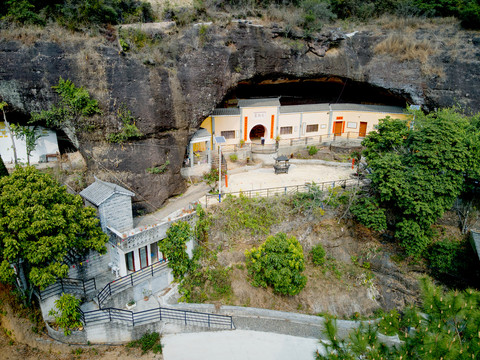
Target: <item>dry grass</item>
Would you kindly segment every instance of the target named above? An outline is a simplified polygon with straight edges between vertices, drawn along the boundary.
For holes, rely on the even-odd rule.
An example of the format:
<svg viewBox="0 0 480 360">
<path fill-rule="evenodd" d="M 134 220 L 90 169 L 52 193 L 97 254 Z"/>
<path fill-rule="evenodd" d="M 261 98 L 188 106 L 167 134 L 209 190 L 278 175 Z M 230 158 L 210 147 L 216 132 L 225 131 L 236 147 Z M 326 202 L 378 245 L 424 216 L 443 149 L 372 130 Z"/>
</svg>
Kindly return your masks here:
<svg viewBox="0 0 480 360">
<path fill-rule="evenodd" d="M 418 40 L 413 37 L 413 35 L 405 34 L 390 34 L 387 38 L 376 45 L 374 49 L 375 53 L 381 55 L 389 55 L 400 61 L 417 60 L 423 64 L 427 62 L 430 56 L 434 55 L 437 50 L 436 46 L 426 39 L 422 40 Z"/>
</svg>

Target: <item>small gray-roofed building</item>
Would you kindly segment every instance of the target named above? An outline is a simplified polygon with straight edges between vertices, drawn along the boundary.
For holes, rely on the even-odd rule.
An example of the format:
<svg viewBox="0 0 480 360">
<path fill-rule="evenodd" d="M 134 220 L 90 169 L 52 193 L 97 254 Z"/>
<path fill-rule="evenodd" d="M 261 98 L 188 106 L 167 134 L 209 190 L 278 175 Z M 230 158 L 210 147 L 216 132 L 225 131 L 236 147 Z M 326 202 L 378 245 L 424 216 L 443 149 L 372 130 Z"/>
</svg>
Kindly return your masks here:
<svg viewBox="0 0 480 360">
<path fill-rule="evenodd" d="M 316 112 L 329 111 L 330 109 L 329 104 L 324 103 L 322 104 L 313 104 L 297 105 L 293 105 L 281 106 L 280 109 L 280 113 L 282 114 L 293 113 Z"/>
<path fill-rule="evenodd" d="M 332 111 L 358 111 L 373 112 L 392 113 L 404 114 L 403 108 L 395 106 L 377 105 L 353 104 L 345 103 L 340 104 L 331 104 Z"/>
<path fill-rule="evenodd" d="M 471 243 L 480 261 L 480 233 L 478 232 L 479 231 L 471 230 L 470 235 L 471 233 Z"/>
<path fill-rule="evenodd" d="M 278 107 L 280 106 L 280 102 L 278 97 L 276 98 L 271 98 L 249 99 L 239 99 L 238 103 L 238 107 L 240 108 L 245 107 L 243 108 L 250 107 Z"/>
<path fill-rule="evenodd" d="M 240 115 L 240 109 L 235 107 L 236 108 L 217 108 L 213 110 L 212 116 L 236 116 Z"/>
<path fill-rule="evenodd" d="M 92 206 L 97 209 L 102 229 L 105 233 L 107 226 L 109 226 L 120 232 L 124 232 L 133 228 L 133 219 L 131 199 L 136 194 L 118 185 L 108 182 L 95 179 L 96 181 L 79 193 L 85 200 L 86 206 Z"/>
</svg>

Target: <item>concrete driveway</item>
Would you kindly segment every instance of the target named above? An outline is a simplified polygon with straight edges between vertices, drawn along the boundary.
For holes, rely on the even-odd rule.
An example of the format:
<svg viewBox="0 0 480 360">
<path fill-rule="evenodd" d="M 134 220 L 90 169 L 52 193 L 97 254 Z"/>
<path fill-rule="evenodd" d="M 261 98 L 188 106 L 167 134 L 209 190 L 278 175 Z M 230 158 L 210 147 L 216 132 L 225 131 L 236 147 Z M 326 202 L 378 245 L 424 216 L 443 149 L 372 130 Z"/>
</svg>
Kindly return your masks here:
<svg viewBox="0 0 480 360">
<path fill-rule="evenodd" d="M 270 360 L 314 360 L 316 350 L 324 353 L 324 349 L 317 339 L 297 337 L 286 335 L 244 330 L 236 330 L 232 331 L 226 331 L 191 333 L 173 334 L 163 336 L 162 340 L 163 348 L 163 355 L 165 360 Z"/>
</svg>

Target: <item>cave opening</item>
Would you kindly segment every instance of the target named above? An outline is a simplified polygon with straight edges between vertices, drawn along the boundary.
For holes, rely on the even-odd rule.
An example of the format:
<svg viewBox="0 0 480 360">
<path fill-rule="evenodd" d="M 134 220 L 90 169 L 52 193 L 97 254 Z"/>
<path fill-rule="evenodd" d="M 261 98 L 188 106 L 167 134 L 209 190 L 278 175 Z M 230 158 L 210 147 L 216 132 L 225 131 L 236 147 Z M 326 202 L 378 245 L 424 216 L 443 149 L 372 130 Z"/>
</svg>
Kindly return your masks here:
<svg viewBox="0 0 480 360">
<path fill-rule="evenodd" d="M 312 78 L 297 78 L 278 75 L 268 75 L 240 81 L 235 88 L 231 89 L 216 108 L 225 108 L 232 107 L 237 105 L 237 99 L 264 98 L 279 97 L 281 105 L 296 105 L 326 103 L 334 104 L 339 103 L 349 103 L 375 105 L 383 105 L 396 106 L 404 108 L 407 104 L 411 104 L 412 100 L 408 94 L 400 94 L 384 88 L 363 82 L 355 81 L 350 79 L 333 76 L 323 76 Z"/>
</svg>

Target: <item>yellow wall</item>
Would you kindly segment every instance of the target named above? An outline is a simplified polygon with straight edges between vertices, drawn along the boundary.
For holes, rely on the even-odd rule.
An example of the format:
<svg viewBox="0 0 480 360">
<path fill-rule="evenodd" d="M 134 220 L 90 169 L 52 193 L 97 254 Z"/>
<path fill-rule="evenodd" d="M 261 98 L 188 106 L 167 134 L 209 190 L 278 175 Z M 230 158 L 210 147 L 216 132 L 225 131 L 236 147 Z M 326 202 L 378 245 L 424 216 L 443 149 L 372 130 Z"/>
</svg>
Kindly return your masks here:
<svg viewBox="0 0 480 360">
<path fill-rule="evenodd" d="M 338 110 L 333 112 L 333 123 L 336 121 L 341 121 L 345 122 L 344 130 L 342 136 L 348 136 L 353 138 L 359 136 L 360 124 L 362 122 L 367 122 L 367 128 L 366 132 L 367 134 L 373 130 L 374 130 L 376 125 L 378 124 L 379 120 L 389 116 L 394 119 L 408 119 L 408 115 L 404 114 L 392 113 L 372 112 L 352 111 L 344 111 Z M 333 132 L 334 125 L 332 124 L 332 129 L 329 130 Z M 336 119 L 341 116 L 344 119 Z"/>
<path fill-rule="evenodd" d="M 329 112 L 324 111 L 322 112 L 311 112 L 303 113 L 302 126 L 302 130 L 301 137 L 308 137 L 322 135 L 326 135 L 328 132 Z M 307 125 L 313 125 L 318 123 L 318 132 L 306 132 Z"/>
</svg>

